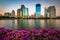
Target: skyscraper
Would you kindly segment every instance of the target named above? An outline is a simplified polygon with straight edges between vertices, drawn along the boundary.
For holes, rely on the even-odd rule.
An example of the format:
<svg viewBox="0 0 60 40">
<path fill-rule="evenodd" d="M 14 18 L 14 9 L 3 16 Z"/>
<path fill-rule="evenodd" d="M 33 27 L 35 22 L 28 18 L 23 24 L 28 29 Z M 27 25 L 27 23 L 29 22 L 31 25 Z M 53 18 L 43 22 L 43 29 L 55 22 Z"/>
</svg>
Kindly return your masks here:
<svg viewBox="0 0 60 40">
<path fill-rule="evenodd" d="M 13 9 L 12 12 L 11 17 L 15 17 L 15 11 Z"/>
<path fill-rule="evenodd" d="M 47 8 L 44 8 L 44 12 L 45 14 L 44 15 L 46 19 L 47 17 Z"/>
<path fill-rule="evenodd" d="M 28 8 L 24 7 L 26 8 L 23 8 L 23 17 L 26 18 L 28 17 Z"/>
<path fill-rule="evenodd" d="M 23 9 L 24 8 L 26 7 L 23 5 L 21 5 L 21 12 Z"/>
<path fill-rule="evenodd" d="M 36 17 L 39 17 L 41 13 L 41 5 L 40 4 L 36 4 Z"/>
<path fill-rule="evenodd" d="M 17 17 L 20 17 L 20 9 L 17 9 Z"/>
<path fill-rule="evenodd" d="M 23 15 L 23 8 L 25 8 L 25 5 L 21 5 L 22 17 Z"/>
<path fill-rule="evenodd" d="M 55 18 L 56 16 L 56 10 L 55 6 L 51 6 L 49 7 L 48 7 L 47 11 L 49 14 L 50 19 L 51 18 Z"/>
<path fill-rule="evenodd" d="M 17 9 L 17 17 L 22 18 L 22 13 L 21 9 Z"/>
</svg>

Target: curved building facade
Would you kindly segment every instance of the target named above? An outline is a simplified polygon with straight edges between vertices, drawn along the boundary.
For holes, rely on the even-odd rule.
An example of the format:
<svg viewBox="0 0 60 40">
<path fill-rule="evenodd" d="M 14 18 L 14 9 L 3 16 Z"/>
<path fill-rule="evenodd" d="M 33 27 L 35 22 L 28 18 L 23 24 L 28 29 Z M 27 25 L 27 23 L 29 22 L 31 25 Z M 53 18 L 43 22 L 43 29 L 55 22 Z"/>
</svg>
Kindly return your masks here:
<svg viewBox="0 0 60 40">
<path fill-rule="evenodd" d="M 26 8 L 23 8 L 23 18 L 27 18 L 28 16 L 28 8 L 24 7 Z"/>
<path fill-rule="evenodd" d="M 41 13 L 41 5 L 40 4 L 36 4 L 36 17 L 40 15 Z"/>
</svg>

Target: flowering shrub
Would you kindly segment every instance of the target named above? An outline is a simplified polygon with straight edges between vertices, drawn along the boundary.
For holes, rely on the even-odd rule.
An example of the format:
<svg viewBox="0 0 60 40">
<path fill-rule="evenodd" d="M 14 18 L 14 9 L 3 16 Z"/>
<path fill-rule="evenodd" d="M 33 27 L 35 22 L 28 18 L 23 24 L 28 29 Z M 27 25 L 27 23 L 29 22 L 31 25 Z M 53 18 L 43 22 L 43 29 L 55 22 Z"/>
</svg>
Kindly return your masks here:
<svg viewBox="0 0 60 40">
<path fill-rule="evenodd" d="M 42 28 L 39 30 L 29 30 L 31 31 L 23 30 L 12 30 L 1 28 L 0 29 L 0 40 L 60 40 L 60 31 L 55 29 L 43 28 Z"/>
</svg>

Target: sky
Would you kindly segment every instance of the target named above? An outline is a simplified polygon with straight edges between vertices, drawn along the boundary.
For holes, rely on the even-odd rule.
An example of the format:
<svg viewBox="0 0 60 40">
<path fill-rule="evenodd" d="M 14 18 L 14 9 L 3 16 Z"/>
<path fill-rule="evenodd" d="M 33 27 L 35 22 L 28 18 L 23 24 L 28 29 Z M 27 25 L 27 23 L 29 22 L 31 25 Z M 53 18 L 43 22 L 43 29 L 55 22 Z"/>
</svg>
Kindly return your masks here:
<svg viewBox="0 0 60 40">
<path fill-rule="evenodd" d="M 17 9 L 21 8 L 21 5 L 24 4 L 26 8 L 27 7 L 29 10 L 29 15 L 33 15 L 34 14 L 36 10 L 35 11 L 36 5 L 37 4 L 41 4 L 41 15 L 44 15 L 44 10 L 45 6 L 46 8 L 50 6 L 55 6 L 56 8 L 56 15 L 59 16 L 60 16 L 60 10 L 59 12 L 60 8 L 60 0 L 0 0 L 0 12 L 0 13 L 4 14 L 2 12 L 10 12 L 13 10 L 15 10 L 17 16 Z M 1 13 L 1 9 L 2 11 Z"/>
</svg>

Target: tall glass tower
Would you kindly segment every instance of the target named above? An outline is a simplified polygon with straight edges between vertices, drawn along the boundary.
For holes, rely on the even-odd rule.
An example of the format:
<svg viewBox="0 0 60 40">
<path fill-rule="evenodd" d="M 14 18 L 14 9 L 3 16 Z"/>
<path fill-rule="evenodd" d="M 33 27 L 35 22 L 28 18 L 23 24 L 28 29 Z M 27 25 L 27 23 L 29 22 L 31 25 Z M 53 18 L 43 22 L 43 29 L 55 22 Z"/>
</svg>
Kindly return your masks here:
<svg viewBox="0 0 60 40">
<path fill-rule="evenodd" d="M 26 8 L 23 8 L 23 16 L 26 17 L 28 16 L 28 8 L 24 7 Z"/>
<path fill-rule="evenodd" d="M 36 16 L 40 15 L 41 13 L 41 5 L 40 4 L 36 4 Z"/>
</svg>

